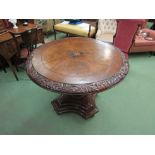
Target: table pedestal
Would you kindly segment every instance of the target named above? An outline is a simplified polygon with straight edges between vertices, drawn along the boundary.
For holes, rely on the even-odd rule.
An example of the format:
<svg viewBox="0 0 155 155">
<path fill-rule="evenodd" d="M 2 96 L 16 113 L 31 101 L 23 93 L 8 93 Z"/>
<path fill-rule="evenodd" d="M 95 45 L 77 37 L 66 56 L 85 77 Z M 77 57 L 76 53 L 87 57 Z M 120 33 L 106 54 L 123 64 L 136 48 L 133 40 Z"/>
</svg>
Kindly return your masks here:
<svg viewBox="0 0 155 155">
<path fill-rule="evenodd" d="M 96 106 L 95 102 L 96 94 L 80 95 L 71 95 L 61 94 L 58 98 L 53 101 L 52 100 L 52 104 L 53 106 L 55 111 L 59 114 L 70 112 L 78 113 L 80 115 L 86 119 L 93 116 L 98 112 L 98 108 Z"/>
</svg>

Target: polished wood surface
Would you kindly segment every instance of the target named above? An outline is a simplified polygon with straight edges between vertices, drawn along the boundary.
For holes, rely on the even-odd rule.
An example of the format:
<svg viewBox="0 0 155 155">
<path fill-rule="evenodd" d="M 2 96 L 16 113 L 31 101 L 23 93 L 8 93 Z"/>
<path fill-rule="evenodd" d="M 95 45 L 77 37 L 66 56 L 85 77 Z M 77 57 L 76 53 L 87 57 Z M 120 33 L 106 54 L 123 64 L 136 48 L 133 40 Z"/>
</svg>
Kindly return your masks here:
<svg viewBox="0 0 155 155">
<path fill-rule="evenodd" d="M 11 28 L 7 29 L 9 28 L 3 28 L 3 31 L 0 31 L 0 42 L 6 41 L 10 39 L 11 37 L 12 36 L 8 33 L 11 33 L 17 37 L 18 35 L 17 41 L 18 39 L 18 43 L 21 43 L 22 41 L 21 37 L 20 36 L 21 34 L 27 31 L 32 29 L 37 28 L 37 43 L 44 43 L 42 44 L 46 43 L 44 41 L 44 35 L 42 31 L 42 28 L 37 26 L 38 25 L 30 23 L 26 26 L 20 25 L 19 24 L 17 29 Z M 1 22 L 0 24 L 1 26 Z"/>
<path fill-rule="evenodd" d="M 22 25 L 18 25 L 18 28 L 16 29 L 12 28 L 7 30 L 14 35 L 20 35 L 24 33 L 29 30 L 31 30 L 37 28 L 37 43 L 41 43 L 44 44 L 45 43 L 44 40 L 44 35 L 42 29 L 42 28 L 35 24 L 30 23 L 29 22 L 27 26 Z"/>
<path fill-rule="evenodd" d="M 18 28 L 15 29 L 15 28 L 8 29 L 8 31 L 14 34 L 20 34 L 28 30 L 30 30 L 34 28 L 37 28 L 37 25 L 35 24 L 28 23 L 28 25 L 27 26 L 19 25 L 18 24 Z"/>
<path fill-rule="evenodd" d="M 0 43 L 3 42 L 7 41 L 11 39 L 12 39 L 12 35 L 9 33 L 11 33 L 17 36 L 18 38 L 20 34 L 26 32 L 28 30 L 30 30 L 37 27 L 36 26 L 35 24 L 28 24 L 28 26 L 19 25 L 17 29 L 11 28 L 12 29 L 7 29 L 7 31 L 2 33 L 0 33 Z"/>
<path fill-rule="evenodd" d="M 95 82 L 103 80 L 108 78 L 115 74 L 115 73 L 119 71 L 123 63 L 123 59 L 122 58 L 119 50 L 112 46 L 106 43 L 102 43 L 94 40 L 93 39 L 79 38 L 70 38 L 62 40 L 56 41 L 46 44 L 46 46 L 43 46 L 37 49 L 32 60 L 33 65 L 37 72 L 51 80 L 60 82 L 64 83 L 75 84 L 82 84 Z"/>
<path fill-rule="evenodd" d="M 93 116 L 98 110 L 95 104 L 95 99 L 96 93 L 107 89 L 113 86 L 121 81 L 125 77 L 128 72 L 128 62 L 123 53 L 117 48 L 112 45 L 94 39 L 78 37 L 73 38 L 68 38 L 51 42 L 44 45 L 34 51 L 30 56 L 27 62 L 27 72 L 30 78 L 36 83 L 42 87 L 52 91 L 58 92 L 62 94 L 59 98 L 53 101 L 53 105 L 55 110 L 59 114 L 66 112 L 75 112 L 86 118 Z"/>
<path fill-rule="evenodd" d="M 8 32 L 4 32 L 0 34 L 0 43 L 7 41 L 11 39 L 12 39 L 12 35 Z"/>
<path fill-rule="evenodd" d="M 1 45 L 0 51 L 0 55 L 6 60 L 14 74 L 17 80 L 18 80 L 18 78 L 15 71 L 13 66 L 11 62 L 11 58 L 19 52 L 20 52 L 20 49 L 16 49 L 20 47 L 20 44 L 23 44 L 24 41 L 24 44 L 28 45 L 27 43 L 29 42 L 29 44 L 28 48 L 33 49 L 33 44 L 34 44 L 36 48 L 36 44 L 39 43 L 44 43 L 44 36 L 42 32 L 42 28 L 38 28 L 37 25 L 29 23 L 27 26 L 20 25 L 19 24 L 17 29 L 16 29 L 5 27 L 3 20 L 0 20 L 0 47 Z M 33 36 L 29 37 L 30 38 L 26 37 L 25 39 L 24 34 L 25 33 L 29 30 L 34 30 L 32 29 L 36 29 L 37 33 L 36 31 L 35 39 L 33 39 Z M 3 63 L 1 61 L 1 67 L 2 65 L 5 72 L 5 68 Z M 16 41 L 16 46 L 15 44 Z"/>
</svg>

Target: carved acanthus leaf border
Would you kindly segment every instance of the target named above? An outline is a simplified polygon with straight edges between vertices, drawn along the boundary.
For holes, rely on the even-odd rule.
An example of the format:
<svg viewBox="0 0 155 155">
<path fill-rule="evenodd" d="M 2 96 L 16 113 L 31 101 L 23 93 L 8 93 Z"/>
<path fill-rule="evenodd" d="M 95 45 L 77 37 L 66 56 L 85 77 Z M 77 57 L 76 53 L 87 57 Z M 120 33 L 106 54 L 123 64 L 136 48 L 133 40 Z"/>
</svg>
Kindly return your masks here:
<svg viewBox="0 0 155 155">
<path fill-rule="evenodd" d="M 100 92 L 109 88 L 120 82 L 123 78 L 127 75 L 129 67 L 128 61 L 126 58 L 124 53 L 122 51 L 121 54 L 123 60 L 123 64 L 118 72 L 109 78 L 101 81 L 91 83 L 81 84 L 71 84 L 63 83 L 55 81 L 52 81 L 40 74 L 36 71 L 32 64 L 32 60 L 34 53 L 35 52 L 32 52 L 27 61 L 27 73 L 31 80 L 33 81 L 40 86 L 51 91 L 57 92 L 59 93 L 74 94 L 78 94 L 95 93 Z"/>
</svg>

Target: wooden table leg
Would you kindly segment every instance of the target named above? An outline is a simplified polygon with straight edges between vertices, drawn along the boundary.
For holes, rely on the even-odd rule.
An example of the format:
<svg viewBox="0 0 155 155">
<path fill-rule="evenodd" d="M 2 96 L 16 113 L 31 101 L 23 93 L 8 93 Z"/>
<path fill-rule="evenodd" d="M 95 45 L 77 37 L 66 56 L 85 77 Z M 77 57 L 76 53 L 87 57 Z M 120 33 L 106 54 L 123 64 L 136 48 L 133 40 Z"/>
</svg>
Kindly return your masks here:
<svg viewBox="0 0 155 155">
<path fill-rule="evenodd" d="M 71 95 L 61 94 L 58 98 L 53 101 L 52 102 L 54 109 L 58 114 L 64 114 L 62 113 L 72 112 L 77 113 L 82 116 L 82 117 L 86 119 L 91 117 L 95 115 L 98 111 L 98 107 L 97 109 L 95 102 L 96 94 L 80 95 Z"/>
<path fill-rule="evenodd" d="M 19 80 L 13 66 L 11 62 L 11 61 L 6 59 L 6 60 L 9 65 L 9 66 L 13 73 L 17 81 Z"/>
</svg>

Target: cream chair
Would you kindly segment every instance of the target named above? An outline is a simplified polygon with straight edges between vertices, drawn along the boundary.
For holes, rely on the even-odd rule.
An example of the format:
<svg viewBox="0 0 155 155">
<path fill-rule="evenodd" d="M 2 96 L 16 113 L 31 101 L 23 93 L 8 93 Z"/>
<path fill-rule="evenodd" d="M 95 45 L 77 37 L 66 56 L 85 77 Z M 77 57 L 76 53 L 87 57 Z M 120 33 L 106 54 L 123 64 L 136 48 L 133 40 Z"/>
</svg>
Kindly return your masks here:
<svg viewBox="0 0 155 155">
<path fill-rule="evenodd" d="M 99 19 L 98 24 L 98 29 L 96 35 L 96 39 L 99 40 L 107 42 L 113 43 L 113 38 L 116 32 L 117 25 L 117 21 L 114 19 Z"/>
</svg>

